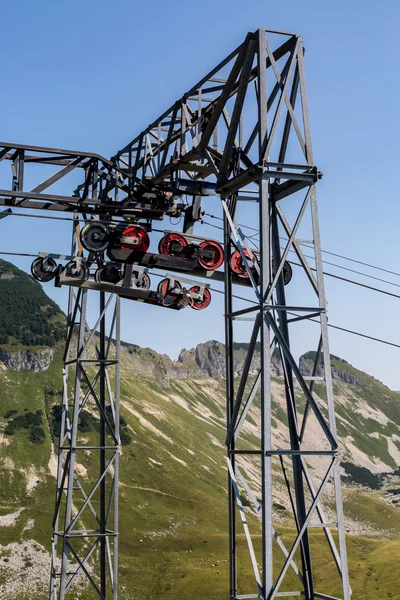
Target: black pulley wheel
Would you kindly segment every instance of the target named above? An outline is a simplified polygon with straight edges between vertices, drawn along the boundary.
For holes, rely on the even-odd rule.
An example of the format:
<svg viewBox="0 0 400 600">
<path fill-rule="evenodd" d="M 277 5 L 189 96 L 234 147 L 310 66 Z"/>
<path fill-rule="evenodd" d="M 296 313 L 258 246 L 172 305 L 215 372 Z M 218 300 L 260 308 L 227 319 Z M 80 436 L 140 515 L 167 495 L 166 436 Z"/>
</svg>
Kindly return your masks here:
<svg viewBox="0 0 400 600">
<path fill-rule="evenodd" d="M 110 238 L 109 231 L 106 225 L 99 223 L 88 223 L 82 228 L 80 235 L 81 242 L 85 249 L 90 252 L 99 253 L 105 251 L 108 247 L 110 242 Z"/>
<path fill-rule="evenodd" d="M 33 262 L 31 266 L 31 271 L 32 275 L 37 281 L 44 282 L 48 282 L 52 280 L 56 275 L 56 269 L 57 265 L 54 259 L 48 258 L 45 263 L 44 259 L 38 256 Z"/>
<path fill-rule="evenodd" d="M 89 274 L 89 270 L 87 266 L 84 262 L 71 261 L 66 265 L 65 269 L 68 276 L 72 278 L 83 282 L 88 278 Z M 73 272 L 67 272 L 69 271 L 75 271 Z"/>
<path fill-rule="evenodd" d="M 95 273 L 95 281 L 99 283 L 104 282 L 115 284 L 121 280 L 122 276 L 121 271 L 116 264 L 109 263 L 104 266 L 97 269 Z"/>
<path fill-rule="evenodd" d="M 293 272 L 292 269 L 291 265 L 286 261 L 285 261 L 283 269 L 283 278 L 285 287 L 290 281 L 291 281 Z"/>
</svg>

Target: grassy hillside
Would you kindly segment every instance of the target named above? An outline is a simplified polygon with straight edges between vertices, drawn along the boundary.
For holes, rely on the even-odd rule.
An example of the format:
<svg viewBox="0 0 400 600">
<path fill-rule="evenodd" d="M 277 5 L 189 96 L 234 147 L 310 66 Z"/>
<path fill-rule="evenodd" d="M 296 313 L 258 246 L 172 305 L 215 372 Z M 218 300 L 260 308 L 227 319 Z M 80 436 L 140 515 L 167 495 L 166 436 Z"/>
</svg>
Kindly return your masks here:
<svg viewBox="0 0 400 600">
<path fill-rule="evenodd" d="M 199 588 L 204 595 L 217 599 L 226 598 L 227 589 L 226 470 L 224 459 L 224 381 L 205 377 L 170 381 L 168 388 L 152 378 L 136 375 L 134 371 L 138 350 L 132 355 L 126 347 L 123 352 L 121 397 L 123 418 L 131 441 L 122 447 L 120 501 L 121 600 L 163 597 L 190 600 Z M 55 481 L 51 450 L 51 429 L 54 433 L 55 406 L 61 386 L 60 350 L 55 359 L 48 371 L 39 373 L 0 371 L 0 408 L 2 439 L 0 458 L 4 484 L 0 489 L 0 520 L 6 516 L 6 525 L 0 526 L 0 589 L 5 600 L 16 595 L 6 595 L 5 578 L 17 556 L 13 543 L 17 543 L 22 555 L 20 562 L 25 568 L 18 574 L 26 584 L 20 588 L 18 599 L 43 600 L 47 597 L 48 566 Z M 374 600 L 378 597 L 399 599 L 400 595 L 392 594 L 400 550 L 400 510 L 384 502 L 379 491 L 373 493 L 358 486 L 349 486 L 344 495 L 349 530 L 369 532 L 369 537 L 348 537 L 351 578 L 355 600 Z M 14 417 L 42 410 L 45 439 L 41 444 L 30 441 L 29 428 L 19 427 L 12 436 L 4 434 L 4 428 Z M 321 534 L 313 532 L 312 541 L 319 557 L 316 572 L 320 586 L 333 575 L 333 566 Z M 241 592 L 254 589 L 251 569 L 245 550 L 245 540 L 241 536 L 239 544 Z M 289 540 L 293 534 L 285 522 L 285 498 L 277 494 L 275 500 L 281 519 L 280 529 L 284 539 Z M 97 433 L 88 427 L 80 432 L 89 441 Z M 275 381 L 274 393 L 278 407 L 282 384 Z M 81 464 L 89 473 L 92 464 L 90 454 Z M 248 517 L 255 533 L 260 526 L 250 512 Z M 253 433 L 250 427 L 245 436 L 245 444 L 251 445 Z M 255 407 L 250 419 L 257 424 L 259 408 Z M 253 476 L 250 464 L 243 466 L 251 482 Z M 78 597 L 87 600 L 93 596 L 82 590 Z M 9 417 L 3 418 L 11 410 L 18 411 Z M 276 569 L 281 558 L 277 549 Z"/>
<path fill-rule="evenodd" d="M 227 535 L 227 472 L 225 458 L 225 381 L 219 377 L 209 377 L 188 357 L 182 365 L 151 350 L 124 344 L 122 351 L 121 403 L 123 440 L 120 475 L 120 600 L 152 600 L 160 597 L 189 600 L 199 595 L 217 600 L 226 599 L 228 590 Z M 62 382 L 62 346 L 56 344 L 54 359 L 45 372 L 14 371 L 0 363 L 0 465 L 2 476 L 0 487 L 0 597 L 4 600 L 46 600 L 48 595 L 51 528 L 55 496 L 55 448 L 58 443 L 59 410 Z M 334 384 L 345 478 L 344 501 L 353 600 L 400 599 L 397 589 L 400 552 L 400 434 L 399 395 L 337 357 L 331 357 L 335 373 Z M 15 307 L 14 334 L 6 333 L 7 312 L 0 308 L 0 334 L 7 335 L 7 351 L 28 347 L 26 332 L 51 337 L 42 339 L 43 345 L 54 345 L 63 325 L 63 315 L 29 276 L 3 262 L 0 266 L 0 299 L 8 303 L 8 318 Z M 316 589 L 329 582 L 331 594 L 341 596 L 322 532 L 311 530 L 311 541 L 315 554 Z M 288 510 L 290 505 L 279 469 L 274 465 L 274 508 L 278 531 L 288 545 L 294 534 Z M 273 430 L 278 447 L 284 447 L 288 435 L 284 405 L 284 386 L 281 378 L 274 376 L 272 387 L 274 419 Z M 240 532 L 238 543 L 239 567 L 239 593 L 256 592 L 244 537 Z M 251 449 L 259 437 L 260 403 L 257 397 L 243 432 L 242 448 Z M 80 423 L 79 434 L 88 446 L 97 437 L 99 427 L 90 401 Z M 94 470 L 98 470 L 97 458 L 88 450 L 80 456 L 78 466 L 82 482 L 89 487 Z M 260 491 L 256 462 L 250 457 L 239 459 L 240 467 L 257 496 Z M 260 542 L 260 524 L 244 495 L 247 517 L 252 529 L 257 556 Z M 49 329 L 43 334 L 33 332 L 29 313 L 43 315 Z M 32 286 L 29 303 L 13 303 L 21 279 L 25 290 Z M 90 600 L 94 597 L 82 586 L 74 591 L 77 600 Z M 311 444 L 318 442 L 318 428 L 310 416 Z M 316 479 L 320 478 L 321 465 L 310 460 L 310 469 Z M 325 413 L 323 388 L 316 384 L 321 410 Z M 276 546 L 274 569 L 282 565 L 283 557 Z M 332 507 L 328 492 L 324 507 L 329 519 Z M 239 356 L 246 350 L 242 343 L 235 348 Z M 293 579 L 287 586 L 298 587 Z"/>
</svg>

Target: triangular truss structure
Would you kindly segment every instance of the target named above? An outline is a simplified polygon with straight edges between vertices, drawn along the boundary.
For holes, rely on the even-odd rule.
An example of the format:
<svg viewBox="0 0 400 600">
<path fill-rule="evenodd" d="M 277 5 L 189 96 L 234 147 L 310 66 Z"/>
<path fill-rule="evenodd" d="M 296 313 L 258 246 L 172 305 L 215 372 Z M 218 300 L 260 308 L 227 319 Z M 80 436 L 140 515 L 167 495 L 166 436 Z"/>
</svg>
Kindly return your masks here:
<svg viewBox="0 0 400 600">
<path fill-rule="evenodd" d="M 316 598 L 337 599 L 332 590 L 341 589 L 341 598 L 349 600 L 350 594 L 345 543 L 333 391 L 327 330 L 327 320 L 315 184 L 322 175 L 314 165 L 305 84 L 303 43 L 298 35 L 261 30 L 247 35 L 245 42 L 114 157 L 119 168 L 131 171 L 133 176 L 156 185 L 168 184 L 182 193 L 220 196 L 224 223 L 225 274 L 226 364 L 228 414 L 227 438 L 229 481 L 230 559 L 230 598 L 260 598 L 271 600 L 278 597 L 303 596 L 308 600 Z M 319 590 L 315 576 L 310 530 L 322 527 L 338 573 L 339 583 L 328 583 L 328 590 Z M 321 333 L 315 343 L 314 368 L 309 376 L 301 372 L 291 349 L 291 332 L 300 322 L 302 327 L 317 319 Z M 273 521 L 274 484 L 283 480 L 286 486 L 297 534 L 288 548 L 277 534 Z M 278 357 L 285 384 L 286 442 L 276 438 L 273 428 L 272 356 Z M 240 584 L 237 580 L 237 514 L 242 520 L 255 578 L 254 590 L 239 593 Z M 233 249 L 240 253 L 253 293 L 251 307 L 241 308 L 235 298 L 230 263 Z M 235 381 L 233 365 L 234 328 L 242 320 L 254 321 L 246 359 L 239 382 Z M 291 304 L 286 299 L 284 275 L 289 253 L 295 253 L 303 276 L 302 295 Z M 240 442 L 252 405 L 260 405 L 261 435 L 259 450 L 244 450 Z M 247 493 L 262 521 L 262 540 L 259 555 L 253 544 L 239 489 Z M 257 499 L 239 468 L 240 457 L 249 453 L 259 464 L 261 501 Z M 247 218 L 259 235 L 257 248 L 236 221 L 244 202 Z M 249 375 L 255 348 L 259 344 L 262 362 L 256 379 Z M 327 491 L 335 505 L 333 524 L 326 521 L 323 504 Z M 307 259 L 302 250 L 300 235 L 306 235 L 314 260 Z M 274 569 L 274 539 L 284 560 L 279 570 Z M 295 572 L 298 588 L 284 590 L 290 571 Z M 334 540 L 331 527 L 338 532 L 338 548 Z M 282 468 L 279 475 L 275 468 L 275 461 Z"/>
<path fill-rule="evenodd" d="M 89 587 L 90 597 L 103 598 L 118 598 L 118 485 L 120 430 L 119 392 L 120 370 L 120 299 L 117 295 L 100 292 L 99 318 L 93 328 L 89 327 L 87 320 L 88 289 L 80 288 L 76 291 L 70 287 L 66 345 L 64 355 L 62 406 L 59 436 L 56 506 L 53 523 L 52 556 L 50 592 L 50 600 L 63 600 L 74 595 L 77 585 Z M 77 221 L 73 233 L 73 255 L 80 254 L 76 246 L 79 232 Z"/>
<path fill-rule="evenodd" d="M 299 35 L 261 29 L 247 35 L 243 43 L 110 160 L 92 153 L 0 143 L 0 205 L 9 207 L 0 217 L 9 215 L 15 209 L 51 210 L 75 213 L 72 258 L 85 259 L 78 238 L 78 219 L 101 218 L 114 224 L 140 220 L 150 223 L 172 213 L 184 214 L 183 233 L 191 234 L 205 204 L 212 203 L 212 210 L 223 222 L 224 270 L 196 271 L 196 276 L 224 283 L 227 409 L 227 464 L 229 476 L 229 531 L 230 599 L 303 597 L 307 599 L 350 600 L 350 592 L 344 531 L 339 462 L 317 204 L 315 186 L 321 176 L 313 160 L 304 71 L 304 49 Z M 94 599 L 118 598 L 118 515 L 119 403 L 119 299 L 106 298 L 102 284 L 91 280 L 70 289 L 54 530 L 50 600 L 74 598 L 74 586 L 82 577 Z M 314 366 L 308 374 L 299 368 L 291 332 L 297 328 L 309 348 L 315 335 Z M 282 536 L 274 507 L 275 490 L 287 492 L 287 507 L 293 518 L 293 536 Z M 239 378 L 235 377 L 234 341 L 237 330 L 243 342 L 243 320 L 252 324 L 246 360 Z M 321 575 L 321 538 L 315 552 L 314 529 L 321 529 L 338 577 Z M 87 326 L 86 308 L 89 289 L 100 291 L 99 319 L 93 330 Z M 255 581 L 240 581 L 244 539 Z M 250 418 L 260 420 L 257 444 L 246 439 Z M 82 437 L 82 416 L 87 424 L 92 417 L 99 426 Z M 93 467 L 83 478 L 79 457 L 83 452 Z M 273 369 L 278 369 L 284 380 L 284 394 L 276 387 Z M 11 164 L 11 185 L 6 185 L 2 167 Z M 272 415 L 279 404 L 282 426 L 277 428 Z M 66 197 L 63 185 L 68 177 L 75 191 Z M 296 286 L 290 286 L 291 262 L 295 265 Z M 254 377 L 254 355 L 257 347 L 261 360 Z M 177 206 L 184 194 L 192 198 L 192 204 Z M 250 500 L 253 511 L 243 506 L 243 494 Z M 106 315 L 111 313 L 110 332 L 106 335 Z M 248 236 L 242 220 L 256 233 Z M 244 538 L 239 532 L 239 517 L 244 529 Z M 30 176 L 34 166 L 40 179 Z M 107 286 L 113 294 L 122 288 Z M 107 260 L 100 251 L 98 263 Z"/>
</svg>

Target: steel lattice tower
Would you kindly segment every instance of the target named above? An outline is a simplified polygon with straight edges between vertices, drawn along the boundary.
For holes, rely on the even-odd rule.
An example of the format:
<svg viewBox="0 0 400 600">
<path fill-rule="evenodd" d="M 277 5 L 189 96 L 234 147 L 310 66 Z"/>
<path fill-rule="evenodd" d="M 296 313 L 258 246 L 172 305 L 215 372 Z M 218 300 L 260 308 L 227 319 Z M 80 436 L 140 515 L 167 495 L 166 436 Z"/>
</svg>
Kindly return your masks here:
<svg viewBox="0 0 400 600">
<path fill-rule="evenodd" d="M 67 337 L 64 355 L 63 392 L 57 479 L 56 508 L 53 522 L 52 557 L 50 591 L 50 600 L 63 600 L 74 593 L 74 586 L 84 578 L 97 598 L 118 598 L 118 502 L 120 423 L 119 396 L 120 374 L 120 300 L 118 295 L 107 294 L 103 291 L 98 292 L 99 316 L 94 328 L 90 328 L 86 317 L 89 290 L 70 288 L 67 324 Z M 94 434 L 95 441 L 88 440 L 87 435 L 82 429 L 82 417 L 95 413 L 99 425 Z M 86 455 L 95 463 L 88 476 L 82 477 L 79 460 Z M 78 247 L 79 224 L 77 220 L 73 227 L 72 255 L 77 256 L 81 251 Z"/>
<path fill-rule="evenodd" d="M 321 176 L 314 162 L 309 121 L 304 69 L 304 51 L 301 36 L 263 29 L 248 34 L 242 44 L 111 159 L 83 152 L 0 143 L 0 161 L 12 162 L 12 182 L 9 189 L 0 190 L 0 205 L 34 210 L 71 212 L 84 221 L 97 217 L 118 223 L 141 219 L 151 222 L 177 211 L 184 215 L 183 232 L 197 241 L 195 230 L 207 202 L 223 221 L 224 270 L 187 269 L 181 261 L 146 253 L 140 260 L 116 250 L 111 259 L 148 268 L 165 268 L 224 285 L 227 409 L 227 437 L 230 587 L 230 599 L 303 597 L 307 599 L 350 600 L 341 492 L 340 472 L 330 360 L 317 202 L 315 187 Z M 129 289 L 130 269 L 121 288 L 89 278 L 80 283 L 62 275 L 57 278 L 60 285 L 71 285 L 64 373 L 63 405 L 54 526 L 51 600 L 69 599 L 78 576 L 85 578 L 97 599 L 117 598 L 118 523 L 119 391 L 119 295 L 160 305 L 160 294 Z M 313 529 L 322 530 L 337 573 L 321 590 L 313 539 Z M 301 335 L 312 343 L 316 329 L 314 321 L 318 322 L 312 374 L 301 373 L 293 348 L 293 329 L 301 327 Z M 295 533 L 288 541 L 278 534 L 279 521 L 275 524 L 274 497 L 285 488 Z M 245 363 L 239 378 L 234 373 L 234 343 L 243 321 L 251 322 L 252 329 Z M 276 367 L 284 379 L 284 431 L 277 431 L 273 421 Z M 96 443 L 81 443 L 78 438 L 83 411 L 96 413 L 99 419 Z M 97 475 L 86 488 L 79 475 L 79 453 L 87 451 L 96 456 Z M 59 170 L 27 191 L 24 176 L 25 169 L 40 163 Z M 85 180 L 71 196 L 62 196 L 54 187 L 74 169 L 81 169 Z M 238 576 L 243 559 L 243 536 L 238 533 L 241 520 L 255 583 L 248 590 Z M 88 290 L 100 292 L 99 317 L 93 330 L 85 322 Z M 251 449 L 243 439 L 251 412 L 260 412 L 260 436 Z M 102 263 L 104 256 L 87 257 L 78 243 L 76 222 L 70 260 Z M 297 255 L 296 285 L 289 285 L 287 262 L 290 253 Z M 245 479 L 243 461 L 248 459 L 259 474 L 257 485 Z M 105 319 L 116 293 L 108 338 Z M 257 232 L 250 239 L 239 224 L 243 220 Z M 254 349 L 260 348 L 260 365 L 254 378 Z M 244 509 L 242 499 L 243 492 L 252 501 L 253 513 Z M 313 257 L 311 263 L 301 249 L 306 240 Z M 178 200 L 183 194 L 192 198 L 191 204 L 178 206 Z"/>
</svg>

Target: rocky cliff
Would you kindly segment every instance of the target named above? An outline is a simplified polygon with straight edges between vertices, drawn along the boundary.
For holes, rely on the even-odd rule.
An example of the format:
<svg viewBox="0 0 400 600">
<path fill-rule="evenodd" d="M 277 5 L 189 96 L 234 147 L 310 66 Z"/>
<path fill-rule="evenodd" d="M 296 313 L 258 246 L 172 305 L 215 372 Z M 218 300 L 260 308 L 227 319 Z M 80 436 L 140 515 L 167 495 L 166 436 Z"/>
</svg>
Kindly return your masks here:
<svg viewBox="0 0 400 600">
<path fill-rule="evenodd" d="M 223 343 L 213 340 L 198 345 L 190 350 L 183 349 L 178 358 L 178 364 L 189 366 L 197 366 L 203 374 L 215 378 L 225 378 L 225 347 Z M 234 374 L 237 378 L 241 375 L 246 357 L 248 348 L 248 343 L 233 343 L 233 362 Z M 250 369 L 250 375 L 256 375 L 260 368 L 260 346 L 257 342 Z M 278 376 L 282 374 L 282 368 L 280 360 L 278 356 L 274 355 L 272 359 L 272 369 L 273 375 Z"/>
<path fill-rule="evenodd" d="M 360 378 L 355 374 L 350 372 L 351 366 L 348 362 L 333 355 L 331 355 L 331 370 L 333 379 L 341 381 L 350 385 L 358 385 L 360 382 Z M 313 371 L 316 354 L 315 352 L 308 352 L 300 357 L 299 362 L 300 371 L 305 375 L 311 375 Z M 323 362 L 321 357 L 317 370 L 316 375 L 319 376 L 323 375 Z"/>
<path fill-rule="evenodd" d="M 225 348 L 223 343 L 213 340 L 198 345 L 190 350 L 183 349 L 178 358 L 178 363 L 184 366 L 193 368 L 197 367 L 203 374 L 215 378 L 225 378 Z M 351 372 L 352 368 L 347 362 L 331 354 L 332 368 L 332 375 L 333 379 L 341 381 L 350 385 L 359 385 L 360 379 L 356 374 Z M 237 378 L 241 375 L 248 348 L 248 343 L 234 343 L 234 373 Z M 316 352 L 308 352 L 300 357 L 299 362 L 300 371 L 305 375 L 311 375 L 313 370 Z M 257 342 L 250 370 L 250 375 L 256 375 L 260 368 L 260 346 Z M 278 353 L 276 351 L 272 358 L 272 375 L 278 377 L 282 375 L 282 364 Z M 317 375 L 321 376 L 323 373 L 322 358 L 317 370 Z"/>
<path fill-rule="evenodd" d="M 46 371 L 49 367 L 54 355 L 54 348 L 45 348 L 36 350 L 24 349 L 12 352 L 6 350 L 0 347 L 0 360 L 6 368 L 16 371 L 20 371 L 25 370 L 35 372 Z"/>
</svg>

